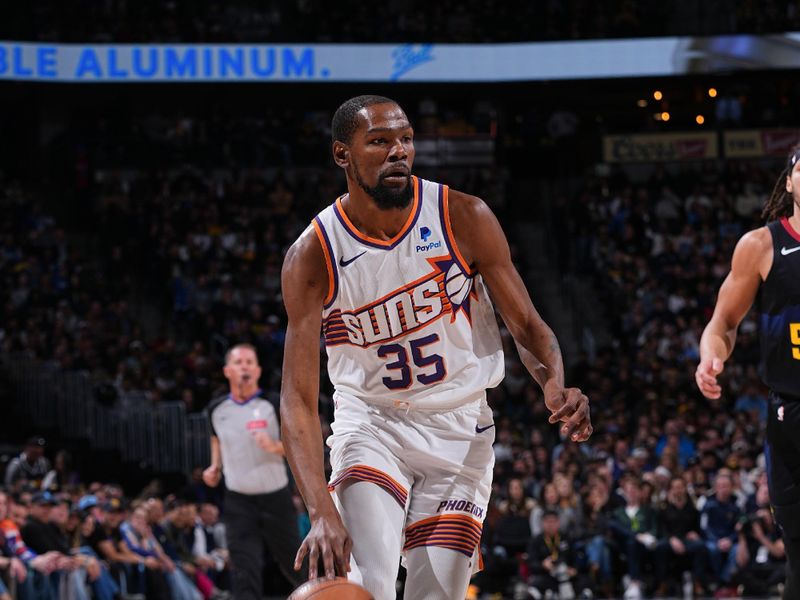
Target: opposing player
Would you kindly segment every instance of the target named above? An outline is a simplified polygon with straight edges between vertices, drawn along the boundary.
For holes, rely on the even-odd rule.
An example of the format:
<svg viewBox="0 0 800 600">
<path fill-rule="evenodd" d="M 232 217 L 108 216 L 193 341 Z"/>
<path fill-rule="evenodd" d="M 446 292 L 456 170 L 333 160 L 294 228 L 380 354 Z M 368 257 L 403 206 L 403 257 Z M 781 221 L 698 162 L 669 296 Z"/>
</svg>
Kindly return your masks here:
<svg viewBox="0 0 800 600">
<path fill-rule="evenodd" d="M 296 569 L 308 553 L 310 577 L 316 576 L 320 560 L 325 575 L 350 573 L 379 600 L 393 600 L 401 553 L 408 571 L 405 595 L 407 599 L 464 598 L 471 575 L 479 566 L 478 544 L 489 499 L 493 464 L 493 422 L 484 391 L 502 381 L 504 360 L 490 292 L 533 377 L 542 387 L 551 422 L 563 421 L 563 432 L 576 441 L 587 440 L 592 432 L 587 398 L 576 388 L 565 388 L 561 353 L 556 338 L 537 312 L 511 260 L 508 244 L 495 216 L 480 199 L 410 175 L 414 156 L 413 129 L 399 104 L 382 96 L 361 96 L 344 102 L 333 118 L 333 158 L 346 174 L 348 192 L 320 213 L 287 253 L 282 275 L 283 295 L 289 319 L 285 348 L 281 409 L 284 445 L 293 471 L 313 524 L 297 555 Z M 329 442 L 333 472 L 329 486 L 325 479 L 318 413 L 319 349 L 320 329 L 327 349 L 329 375 L 335 387 L 335 417 Z"/>
<path fill-rule="evenodd" d="M 794 148 L 763 213 L 768 225 L 744 234 L 734 250 L 731 269 L 720 289 L 714 313 L 701 338 L 701 360 L 696 371 L 697 384 L 704 395 L 712 400 L 721 397 L 721 387 L 716 379 L 733 350 L 738 326 L 752 305 L 760 288 L 761 377 L 770 389 L 766 451 L 770 496 L 776 518 L 782 528 L 788 563 L 784 599 L 800 599 L 800 436 L 800 304 L 800 144 Z"/>
</svg>

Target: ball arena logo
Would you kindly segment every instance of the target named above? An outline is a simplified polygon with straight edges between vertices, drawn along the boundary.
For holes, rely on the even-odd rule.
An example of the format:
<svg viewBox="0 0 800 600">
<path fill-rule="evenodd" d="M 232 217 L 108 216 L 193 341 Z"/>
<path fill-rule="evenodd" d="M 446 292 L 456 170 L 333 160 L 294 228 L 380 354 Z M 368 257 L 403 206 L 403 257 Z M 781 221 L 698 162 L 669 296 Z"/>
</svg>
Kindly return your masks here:
<svg viewBox="0 0 800 600">
<path fill-rule="evenodd" d="M 461 309 L 470 320 L 471 299 L 478 299 L 473 289 L 474 278 L 465 275 L 461 268 L 450 255 L 427 259 L 432 268 L 431 272 L 419 279 L 399 288 L 370 304 L 349 311 L 333 310 L 323 323 L 326 346 L 331 346 L 345 343 L 365 347 L 395 339 L 421 329 L 446 315 L 450 315 L 452 323 Z"/>
</svg>

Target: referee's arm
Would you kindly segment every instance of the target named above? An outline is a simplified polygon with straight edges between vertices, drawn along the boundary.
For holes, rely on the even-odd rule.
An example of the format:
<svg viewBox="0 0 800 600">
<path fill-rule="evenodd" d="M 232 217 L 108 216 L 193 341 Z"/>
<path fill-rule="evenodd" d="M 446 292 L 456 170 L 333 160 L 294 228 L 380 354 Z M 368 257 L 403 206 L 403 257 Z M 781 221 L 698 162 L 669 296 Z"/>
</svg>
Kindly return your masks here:
<svg viewBox="0 0 800 600">
<path fill-rule="evenodd" d="M 254 436 L 256 441 L 260 448 L 266 452 L 275 454 L 285 458 L 284 447 L 282 441 L 273 439 L 266 431 L 258 431 Z M 212 465 L 213 463 L 213 448 L 212 450 Z M 218 439 L 217 441 L 217 447 L 219 447 Z"/>
<path fill-rule="evenodd" d="M 211 465 L 203 471 L 203 482 L 210 487 L 215 487 L 219 484 L 221 477 L 222 467 L 221 452 L 219 438 L 215 435 L 212 434 L 210 438 L 211 460 Z"/>
</svg>

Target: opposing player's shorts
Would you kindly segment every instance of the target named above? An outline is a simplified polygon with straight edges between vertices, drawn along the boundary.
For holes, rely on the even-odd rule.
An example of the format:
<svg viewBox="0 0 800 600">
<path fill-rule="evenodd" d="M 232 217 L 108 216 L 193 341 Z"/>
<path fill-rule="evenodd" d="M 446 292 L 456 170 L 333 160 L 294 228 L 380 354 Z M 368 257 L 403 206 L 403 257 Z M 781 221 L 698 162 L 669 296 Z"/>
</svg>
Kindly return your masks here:
<svg viewBox="0 0 800 600">
<path fill-rule="evenodd" d="M 452 549 L 473 559 L 473 569 L 478 571 L 480 562 L 479 543 L 490 495 L 494 461 L 493 445 L 495 434 L 492 412 L 483 393 L 459 408 L 441 412 L 403 407 L 377 407 L 337 391 L 333 435 L 326 441 L 331 450 L 332 475 L 329 487 L 333 492 L 337 485 L 347 480 L 369 481 L 385 489 L 406 511 L 403 553 L 421 546 L 434 546 Z"/>
<path fill-rule="evenodd" d="M 783 397 L 771 392 L 769 398 L 769 404 L 766 434 L 766 452 L 770 499 L 776 519 L 783 529 L 785 537 L 800 538 L 800 439 L 797 434 L 800 427 L 800 399 Z"/>
</svg>

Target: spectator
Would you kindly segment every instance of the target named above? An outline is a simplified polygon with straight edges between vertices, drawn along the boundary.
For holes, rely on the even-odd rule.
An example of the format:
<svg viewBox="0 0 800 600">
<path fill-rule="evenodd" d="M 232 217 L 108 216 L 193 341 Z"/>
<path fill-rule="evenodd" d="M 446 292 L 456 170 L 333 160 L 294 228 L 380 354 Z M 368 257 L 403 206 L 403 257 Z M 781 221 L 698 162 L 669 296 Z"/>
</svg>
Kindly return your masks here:
<svg viewBox="0 0 800 600">
<path fill-rule="evenodd" d="M 5 480 L 5 487 L 9 490 L 18 490 L 25 486 L 36 488 L 41 486 L 42 481 L 51 469 L 50 463 L 44 455 L 46 443 L 45 439 L 37 435 L 28 439 L 22 453 L 11 461 L 6 469 Z"/>
<path fill-rule="evenodd" d="M 0 528 L 4 535 L 7 546 L 14 556 L 23 562 L 28 569 L 28 576 L 23 580 L 18 578 L 18 582 L 22 584 L 20 591 L 23 598 L 33 600 L 37 598 L 35 590 L 39 590 L 46 597 L 54 592 L 50 579 L 50 575 L 58 570 L 60 557 L 58 552 L 50 552 L 40 555 L 28 548 L 20 532 L 20 528 L 25 525 L 28 517 L 28 507 L 20 501 L 15 500 L 10 503 L 8 513 L 5 519 L 0 522 Z"/>
<path fill-rule="evenodd" d="M 153 536 L 147 523 L 147 510 L 141 506 L 133 510 L 128 520 L 122 523 L 121 528 L 122 542 L 120 550 L 124 556 L 124 562 L 135 565 L 139 568 L 131 572 L 132 576 L 129 580 L 129 590 L 144 594 L 146 598 L 160 600 L 174 600 L 170 585 L 167 580 L 169 574 L 176 572 L 176 566 L 166 554 Z M 175 600 L 196 600 L 200 598 L 199 593 L 195 596 L 188 594 L 175 594 Z"/>
<path fill-rule="evenodd" d="M 761 597 L 777 595 L 777 585 L 784 582 L 786 575 L 786 556 L 784 544 L 769 507 L 769 496 L 768 485 L 760 485 L 757 493 L 759 506 L 755 512 L 741 519 L 737 524 L 738 541 L 736 545 L 736 562 L 738 571 L 734 580 L 743 587 L 743 595 Z"/>
<path fill-rule="evenodd" d="M 5 492 L 0 491 L 0 535 L 0 569 L 6 577 L 8 581 L 13 581 L 19 589 L 20 593 L 20 597 L 24 597 L 26 590 L 28 593 L 27 597 L 31 597 L 31 592 L 23 588 L 30 583 L 28 576 L 26 567 L 22 560 L 16 556 L 6 539 L 6 530 L 3 524 L 8 517 L 8 498 Z M 11 600 L 11 596 L 2 579 L 0 579 L 0 599 L 5 600 Z"/>
<path fill-rule="evenodd" d="M 656 544 L 657 525 L 655 512 L 651 507 L 643 505 L 641 501 L 642 490 L 642 482 L 635 476 L 629 474 L 623 485 L 624 494 L 626 499 L 626 505 L 615 510 L 611 517 L 610 528 L 618 549 L 626 555 L 627 559 L 628 571 L 626 575 L 625 596 L 626 600 L 640 599 L 642 595 L 643 579 L 643 569 L 645 560 L 651 557 Z"/>
<path fill-rule="evenodd" d="M 192 552 L 195 562 L 202 565 L 201 560 L 205 560 L 203 567 L 216 586 L 224 589 L 228 589 L 229 563 L 229 555 L 224 524 L 219 521 L 219 510 L 216 505 L 207 502 L 200 505 L 199 515 L 194 530 L 194 540 Z"/>
<path fill-rule="evenodd" d="M 542 533 L 542 518 L 546 510 L 556 510 L 558 513 L 559 505 L 559 495 L 555 485 L 552 481 L 545 484 L 542 489 L 542 493 L 540 501 L 531 511 L 530 524 L 531 535 L 536 536 Z"/>
<path fill-rule="evenodd" d="M 758 385 L 750 381 L 743 391 L 738 397 L 734 406 L 734 410 L 738 412 L 749 413 L 755 413 L 760 422 L 766 422 L 767 416 L 767 400 L 763 394 L 759 392 Z"/>
<path fill-rule="evenodd" d="M 592 597 L 590 591 L 590 580 L 586 575 L 579 572 L 574 542 L 567 536 L 562 537 L 559 513 L 549 508 L 542 516 L 542 533 L 531 539 L 528 548 L 528 564 L 531 575 L 529 593 L 538 600 L 548 593 L 557 594 L 562 598 L 572 598 L 576 596 L 575 589 L 579 590 L 583 597 Z"/>
<path fill-rule="evenodd" d="M 530 525 L 530 517 L 535 505 L 534 500 L 526 495 L 520 479 L 514 477 L 508 481 L 506 499 L 498 504 L 498 516 L 494 526 L 493 540 L 495 547 L 502 547 L 506 556 L 514 556 L 524 552 L 531 536 Z"/>
<path fill-rule="evenodd" d="M 65 450 L 59 450 L 56 454 L 54 461 L 53 467 L 45 476 L 40 487 L 44 490 L 49 490 L 53 491 L 62 490 L 76 486 L 80 483 L 80 478 L 77 472 L 73 470 L 72 457 L 70 453 Z"/>
<path fill-rule="evenodd" d="M 742 513 L 734 500 L 733 491 L 733 482 L 731 476 L 725 473 L 719 473 L 714 481 L 714 494 L 706 501 L 701 513 L 701 527 L 713 573 L 717 580 L 726 588 L 730 587 L 731 579 L 736 563 L 736 543 L 738 536 L 735 528 Z"/>
<path fill-rule="evenodd" d="M 95 600 L 113 600 L 120 590 L 106 568 L 97 558 L 87 553 L 80 552 L 78 547 L 74 546 L 67 531 L 67 526 L 70 516 L 70 501 L 66 498 L 60 498 L 50 511 L 49 524 L 51 529 L 54 548 L 63 554 L 71 556 L 75 567 L 85 571 Z"/>
<path fill-rule="evenodd" d="M 699 514 L 687 492 L 686 484 L 681 477 L 671 477 L 666 504 L 658 513 L 658 526 L 660 538 L 655 549 L 655 569 L 656 579 L 659 583 L 657 594 L 666 595 L 669 583 L 668 573 L 677 572 L 668 568 L 678 561 L 683 566 L 691 566 L 694 594 L 700 596 L 704 594 L 701 583 L 705 580 L 706 557 L 706 547 L 700 535 L 700 519 Z"/>
<path fill-rule="evenodd" d="M 130 564 L 138 564 L 138 560 L 132 560 L 120 550 L 119 545 L 121 538 L 119 527 L 121 519 L 118 513 L 109 518 L 105 508 L 99 505 L 97 495 L 86 495 L 79 499 L 77 506 L 81 519 L 81 546 L 90 550 L 92 555 L 108 563 L 111 573 L 118 577 L 124 577 L 125 565 Z"/>
<path fill-rule="evenodd" d="M 576 491 L 573 485 L 573 476 L 562 473 L 557 473 L 553 476 L 553 480 L 558 496 L 558 508 L 560 524 L 564 532 L 574 538 L 580 529 L 583 517 L 583 509 L 580 496 Z M 570 447 L 576 447 L 577 444 L 572 443 Z"/>
<path fill-rule="evenodd" d="M 165 552 L 172 560 L 178 570 L 185 574 L 189 581 L 193 582 L 205 600 L 224 600 L 230 597 L 228 593 L 217 588 L 204 571 L 216 568 L 213 558 L 201 557 L 196 560 L 193 554 L 196 518 L 196 510 L 195 505 L 182 500 L 175 500 L 171 505 L 162 524 L 165 542 L 161 544 Z"/>
<path fill-rule="evenodd" d="M 55 497 L 49 492 L 38 492 L 34 497 L 26 521 L 21 530 L 23 538 L 30 549 L 40 555 L 51 554 L 56 556 L 56 561 L 58 580 L 53 583 L 53 593 L 57 593 L 59 587 L 66 586 L 74 597 L 88 599 L 88 591 L 85 586 L 85 581 L 87 572 L 86 567 L 90 559 L 86 557 L 79 562 L 71 557 L 69 545 L 57 529 L 53 527 L 50 521 L 50 514 L 58 503 Z M 95 561 L 91 566 L 91 577 L 96 580 L 100 573 L 99 564 Z"/>
<path fill-rule="evenodd" d="M 597 587 L 610 591 L 612 579 L 612 568 L 609 544 L 608 544 L 610 509 L 608 484 L 598 478 L 589 488 L 584 504 L 585 510 L 581 534 L 584 546 L 590 577 Z"/>
</svg>

